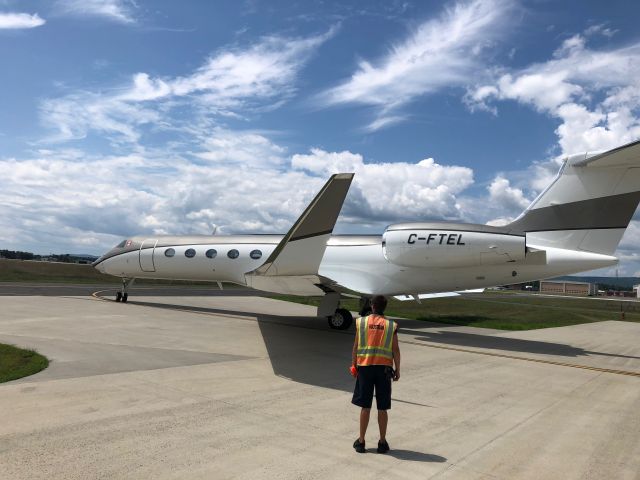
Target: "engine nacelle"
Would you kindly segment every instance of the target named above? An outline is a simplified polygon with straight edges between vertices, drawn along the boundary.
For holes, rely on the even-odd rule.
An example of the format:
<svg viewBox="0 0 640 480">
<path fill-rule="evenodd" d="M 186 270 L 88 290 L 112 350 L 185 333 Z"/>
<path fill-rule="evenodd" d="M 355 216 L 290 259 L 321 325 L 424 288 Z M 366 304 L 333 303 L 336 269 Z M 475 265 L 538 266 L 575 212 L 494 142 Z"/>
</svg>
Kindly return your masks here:
<svg viewBox="0 0 640 480">
<path fill-rule="evenodd" d="M 400 224 L 389 226 L 383 235 L 383 252 L 388 261 L 398 265 L 409 267 L 457 267 L 505 264 L 525 259 L 526 251 L 526 236 L 508 234 L 498 228 L 481 225 L 457 224 Z"/>
</svg>

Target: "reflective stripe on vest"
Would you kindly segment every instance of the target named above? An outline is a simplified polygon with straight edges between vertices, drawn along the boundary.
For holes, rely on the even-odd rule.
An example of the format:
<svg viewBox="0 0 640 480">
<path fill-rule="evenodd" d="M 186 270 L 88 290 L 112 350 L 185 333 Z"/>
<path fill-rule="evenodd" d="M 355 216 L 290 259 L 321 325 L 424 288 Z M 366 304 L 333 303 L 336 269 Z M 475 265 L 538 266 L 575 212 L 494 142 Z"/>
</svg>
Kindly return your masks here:
<svg viewBox="0 0 640 480">
<path fill-rule="evenodd" d="M 392 344 L 395 327 L 395 322 L 376 315 L 359 318 L 357 324 L 358 336 L 357 363 L 359 366 L 382 365 L 393 366 L 393 357 Z M 383 330 L 382 334 L 377 333 L 381 330 Z M 377 321 L 382 318 L 383 322 Z"/>
</svg>

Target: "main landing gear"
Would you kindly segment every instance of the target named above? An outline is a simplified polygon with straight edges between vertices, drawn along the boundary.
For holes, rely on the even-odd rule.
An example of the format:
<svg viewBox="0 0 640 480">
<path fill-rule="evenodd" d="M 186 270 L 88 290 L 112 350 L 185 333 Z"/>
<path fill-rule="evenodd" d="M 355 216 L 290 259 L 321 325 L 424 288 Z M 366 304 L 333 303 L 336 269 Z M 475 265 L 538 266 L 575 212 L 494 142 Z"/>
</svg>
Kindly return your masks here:
<svg viewBox="0 0 640 480">
<path fill-rule="evenodd" d="M 351 314 L 347 309 L 339 308 L 340 298 L 340 294 L 337 292 L 330 291 L 323 297 L 318 307 L 317 314 L 318 316 L 327 318 L 329 326 L 331 329 L 345 330 L 349 328 L 353 322 L 353 318 Z"/>
<path fill-rule="evenodd" d="M 333 315 L 328 317 L 328 321 L 330 328 L 340 330 L 344 330 L 348 329 L 351 325 L 353 321 L 353 317 L 349 311 L 349 310 L 342 308 L 338 308 Z"/>
<path fill-rule="evenodd" d="M 340 330 L 346 330 L 353 324 L 353 317 L 349 310 L 343 308 L 339 308 L 340 298 L 340 294 L 336 292 L 329 292 L 323 297 L 318 309 L 318 317 L 326 317 L 330 328 Z M 359 307 L 359 316 L 365 316 L 371 313 L 370 297 L 361 297 Z"/>
<path fill-rule="evenodd" d="M 359 315 L 362 316 L 367 316 L 371 314 L 372 312 L 371 303 L 371 299 L 368 297 L 361 297 L 359 301 Z"/>
<path fill-rule="evenodd" d="M 123 277 L 122 282 L 122 288 L 120 291 L 116 292 L 116 296 L 115 301 L 118 302 L 126 303 L 128 299 L 128 290 L 134 282 L 135 278 L 128 279 Z"/>
</svg>

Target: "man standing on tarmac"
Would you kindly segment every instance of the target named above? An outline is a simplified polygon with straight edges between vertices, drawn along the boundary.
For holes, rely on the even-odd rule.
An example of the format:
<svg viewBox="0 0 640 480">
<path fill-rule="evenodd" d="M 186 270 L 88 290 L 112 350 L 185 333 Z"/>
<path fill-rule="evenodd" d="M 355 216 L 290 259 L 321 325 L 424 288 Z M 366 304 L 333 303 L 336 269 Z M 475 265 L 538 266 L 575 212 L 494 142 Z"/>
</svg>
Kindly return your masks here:
<svg viewBox="0 0 640 480">
<path fill-rule="evenodd" d="M 397 323 L 384 317 L 384 311 L 387 305 L 387 299 L 383 296 L 376 296 L 371 300 L 372 314 L 357 319 L 356 326 L 356 335 L 353 347 L 351 373 L 357 378 L 352 403 L 362 408 L 360 414 L 360 430 L 358 439 L 352 444 L 357 453 L 365 453 L 365 436 L 369 421 L 374 391 L 375 389 L 380 437 L 377 453 L 385 453 L 390 450 L 386 438 L 388 419 L 387 410 L 391 408 L 391 380 L 396 381 L 400 378 L 400 353 L 397 334 Z M 395 372 L 393 368 L 395 363 Z"/>
</svg>

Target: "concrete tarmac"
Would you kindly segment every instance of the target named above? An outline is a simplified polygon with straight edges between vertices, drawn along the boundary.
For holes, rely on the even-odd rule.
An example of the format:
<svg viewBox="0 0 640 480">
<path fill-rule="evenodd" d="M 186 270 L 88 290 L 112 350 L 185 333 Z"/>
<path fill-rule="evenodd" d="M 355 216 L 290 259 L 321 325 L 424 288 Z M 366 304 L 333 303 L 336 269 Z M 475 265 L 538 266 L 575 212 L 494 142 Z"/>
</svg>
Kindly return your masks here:
<svg viewBox="0 0 640 480">
<path fill-rule="evenodd" d="M 358 409 L 350 404 L 353 381 L 347 373 L 354 332 L 329 331 L 324 320 L 312 318 L 312 308 L 258 297 L 222 296 L 174 297 L 132 297 L 127 305 L 88 297 L 0 296 L 0 342 L 33 347 L 53 360 L 49 368 L 33 376 L 0 385 L 0 474 L 2 479 L 137 478 L 242 479 L 285 478 L 490 479 L 640 479 L 640 325 L 615 321 L 518 333 L 401 320 L 402 378 L 394 386 L 388 438 L 392 449 L 387 455 L 376 455 L 377 429 L 374 414 L 367 437 L 367 454 L 356 454 L 350 446 L 357 435 Z"/>
</svg>

